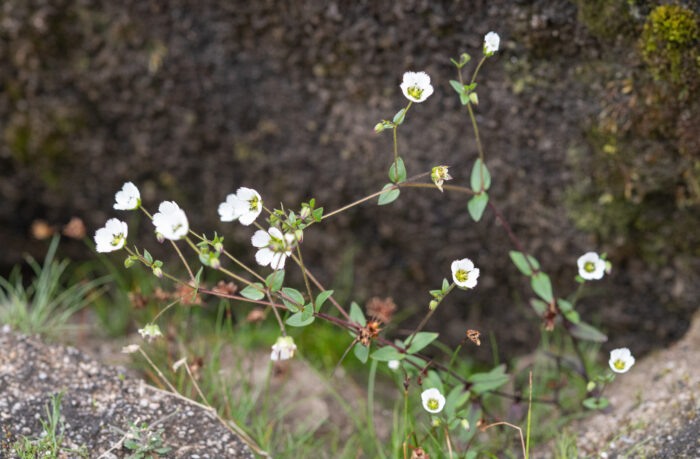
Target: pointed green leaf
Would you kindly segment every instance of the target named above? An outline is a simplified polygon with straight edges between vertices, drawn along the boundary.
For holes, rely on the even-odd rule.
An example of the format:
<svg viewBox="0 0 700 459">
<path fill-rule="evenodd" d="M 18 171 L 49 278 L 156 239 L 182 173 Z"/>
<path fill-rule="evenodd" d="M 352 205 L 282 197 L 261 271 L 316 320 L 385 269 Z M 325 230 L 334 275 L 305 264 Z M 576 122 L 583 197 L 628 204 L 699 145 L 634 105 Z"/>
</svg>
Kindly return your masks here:
<svg viewBox="0 0 700 459">
<path fill-rule="evenodd" d="M 363 364 L 366 363 L 369 355 L 369 347 L 367 347 L 358 342 L 354 345 L 353 352 L 354 354 Z"/>
<path fill-rule="evenodd" d="M 584 322 L 580 322 L 574 324 L 569 331 L 575 337 L 583 340 L 597 342 L 601 343 L 607 341 L 607 336 L 591 325 Z"/>
<path fill-rule="evenodd" d="M 447 279 L 443 278 L 442 287 L 442 291 L 443 293 L 449 289 L 450 285 L 450 284 Z"/>
<path fill-rule="evenodd" d="M 283 284 L 285 275 L 285 270 L 277 270 L 267 276 L 266 281 L 266 285 L 272 292 L 276 292 L 280 290 Z"/>
<path fill-rule="evenodd" d="M 284 295 L 283 302 L 291 312 L 295 313 L 299 311 L 304 304 L 304 298 L 302 294 L 298 290 L 287 287 L 282 288 L 282 292 Z"/>
<path fill-rule="evenodd" d="M 572 310 L 567 312 L 563 313 L 565 318 L 571 322 L 575 324 L 580 323 L 580 316 L 578 312 L 574 310 Z"/>
<path fill-rule="evenodd" d="M 395 183 L 399 183 L 406 180 L 406 171 L 405 166 L 403 160 L 399 157 L 396 162 L 396 164 L 392 163 L 389 169 L 388 174 L 391 181 Z M 398 169 L 398 181 L 396 178 L 396 169 Z"/>
<path fill-rule="evenodd" d="M 568 301 L 561 298 L 557 298 L 557 303 L 560 309 L 563 313 L 565 313 L 573 310 L 573 305 Z"/>
<path fill-rule="evenodd" d="M 510 251 L 509 254 L 511 259 L 516 266 L 522 274 L 529 276 L 532 274 L 532 271 L 526 260 L 525 256 L 522 252 L 516 251 Z"/>
<path fill-rule="evenodd" d="M 315 303 L 315 308 L 316 312 L 318 312 L 326 300 L 333 295 L 334 291 L 332 290 L 328 290 L 323 292 L 322 292 L 317 295 Z"/>
<path fill-rule="evenodd" d="M 548 308 L 548 307 L 547 303 L 543 302 L 542 300 L 534 298 L 530 300 L 530 303 L 533 308 L 537 313 L 539 316 L 543 316 L 546 312 Z"/>
<path fill-rule="evenodd" d="M 392 346 L 386 346 L 379 349 L 371 354 L 371 358 L 381 361 L 400 360 L 404 359 L 406 355 L 400 352 Z"/>
<path fill-rule="evenodd" d="M 531 285 L 533 289 L 537 295 L 548 303 L 550 303 L 553 299 L 553 295 L 551 283 L 549 276 L 543 272 L 539 272 L 531 277 Z"/>
<path fill-rule="evenodd" d="M 418 352 L 427 346 L 439 336 L 439 333 L 429 332 L 418 332 L 413 338 L 411 342 L 410 347 L 405 351 L 409 354 L 413 354 Z M 410 337 L 406 341 L 406 345 L 410 339 Z"/>
<path fill-rule="evenodd" d="M 475 385 L 471 386 L 471 391 L 478 395 L 488 391 L 496 389 L 509 381 L 509 376 L 505 372 L 505 365 L 501 364 L 489 372 L 485 373 L 479 373 L 473 374 L 466 379 Z"/>
<path fill-rule="evenodd" d="M 447 415 L 448 419 L 453 418 L 457 410 L 469 399 L 470 395 L 470 391 L 464 391 L 461 384 L 454 387 L 449 393 L 446 398 L 445 409 L 445 414 Z"/>
<path fill-rule="evenodd" d="M 361 308 L 356 302 L 352 302 L 350 309 L 350 318 L 354 321 L 359 323 L 363 328 L 366 324 L 366 320 Z"/>
<path fill-rule="evenodd" d="M 264 286 L 260 283 L 256 283 L 246 287 L 241 291 L 241 295 L 246 298 L 254 300 L 259 300 L 263 299 L 265 295 L 264 292 Z M 257 288 L 253 286 L 254 284 Z"/>
<path fill-rule="evenodd" d="M 460 93 L 460 100 L 462 105 L 466 105 L 469 101 L 469 99 L 468 95 L 465 90 L 464 92 Z"/>
<path fill-rule="evenodd" d="M 468 204 L 468 210 L 471 216 L 475 222 L 479 222 L 482 217 L 485 209 L 488 203 L 488 196 L 486 192 L 473 196 L 469 201 Z"/>
<path fill-rule="evenodd" d="M 285 323 L 291 326 L 298 327 L 303 327 L 308 325 L 315 321 L 315 317 L 312 315 L 304 319 L 303 315 L 304 313 L 300 311 L 295 313 L 288 318 Z"/>
<path fill-rule="evenodd" d="M 609 400 L 604 397 L 597 399 L 595 397 L 591 397 L 583 400 L 583 406 L 591 410 L 602 409 L 609 405 Z"/>
<path fill-rule="evenodd" d="M 450 80 L 449 82 L 452 87 L 457 93 L 461 95 L 464 91 L 464 87 L 462 84 L 455 80 Z"/>
<path fill-rule="evenodd" d="M 491 183 L 491 177 L 486 165 L 482 162 L 480 158 L 477 158 L 473 166 L 470 179 L 470 183 L 473 191 L 479 193 L 482 189 L 482 173 L 481 168 L 483 163 L 483 190 L 489 190 Z"/>
<path fill-rule="evenodd" d="M 151 255 L 148 251 L 149 250 L 144 249 L 143 254 L 143 256 L 148 263 L 151 264 L 153 263 L 153 259 Z"/>
<path fill-rule="evenodd" d="M 390 203 L 396 200 L 399 196 L 401 190 L 397 189 L 388 190 L 386 189 L 391 188 L 395 185 L 390 182 L 383 187 L 384 192 L 379 195 L 378 201 L 378 205 L 385 205 Z"/>
<path fill-rule="evenodd" d="M 313 210 L 312 214 L 315 222 L 319 222 L 322 220 L 323 212 L 323 207 Z"/>
</svg>

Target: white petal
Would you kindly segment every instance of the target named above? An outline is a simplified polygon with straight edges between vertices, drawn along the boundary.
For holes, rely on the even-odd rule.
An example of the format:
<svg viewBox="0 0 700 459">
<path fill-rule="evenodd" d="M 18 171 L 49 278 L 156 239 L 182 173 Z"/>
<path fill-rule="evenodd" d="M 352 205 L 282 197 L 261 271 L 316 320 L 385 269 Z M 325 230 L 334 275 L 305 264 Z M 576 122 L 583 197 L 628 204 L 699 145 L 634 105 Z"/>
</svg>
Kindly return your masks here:
<svg viewBox="0 0 700 459">
<path fill-rule="evenodd" d="M 278 253 L 274 253 L 273 258 L 270 264 L 270 267 L 275 270 L 279 270 L 284 268 L 285 262 L 287 257 L 288 256 L 283 253 L 282 253 L 276 252 Z"/>
<path fill-rule="evenodd" d="M 218 208 L 218 212 L 220 216 L 220 220 L 223 222 L 230 222 L 235 219 L 234 215 L 233 208 L 228 202 L 221 202 Z"/>
<path fill-rule="evenodd" d="M 251 240 L 252 245 L 259 248 L 268 246 L 271 240 L 270 236 L 266 231 L 262 230 L 257 230 L 252 237 Z"/>
<path fill-rule="evenodd" d="M 239 221 L 242 225 L 247 226 L 248 226 L 253 223 L 260 213 L 261 211 L 260 209 L 256 211 L 250 211 L 250 210 L 240 216 Z"/>
<path fill-rule="evenodd" d="M 242 200 L 248 202 L 254 198 L 260 199 L 260 195 L 254 190 L 249 188 L 241 187 L 237 190 L 237 191 L 236 195 L 239 200 Z"/>
<path fill-rule="evenodd" d="M 256 252 L 255 258 L 257 263 L 261 265 L 261 266 L 265 266 L 269 265 L 272 261 L 275 253 L 270 250 L 266 248 L 262 248 Z"/>
<path fill-rule="evenodd" d="M 271 237 L 272 237 L 278 240 L 284 240 L 284 236 L 283 234 L 278 228 L 274 227 L 270 227 L 268 231 Z"/>
</svg>

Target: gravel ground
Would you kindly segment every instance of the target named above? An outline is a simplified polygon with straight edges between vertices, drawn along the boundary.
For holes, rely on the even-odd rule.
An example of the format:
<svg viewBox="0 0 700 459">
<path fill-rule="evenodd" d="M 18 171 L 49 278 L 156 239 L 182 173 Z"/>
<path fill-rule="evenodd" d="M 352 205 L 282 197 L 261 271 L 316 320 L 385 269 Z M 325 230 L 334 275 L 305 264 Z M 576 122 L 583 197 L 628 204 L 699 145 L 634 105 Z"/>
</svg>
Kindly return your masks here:
<svg viewBox="0 0 700 459">
<path fill-rule="evenodd" d="M 254 458 L 249 449 L 205 409 L 125 375 L 127 369 L 102 365 L 74 348 L 45 344 L 35 337 L 14 334 L 4 327 L 0 334 L 0 443 L 9 442 L 21 435 L 32 437 L 42 434 L 41 418 L 45 418 L 45 407 L 53 394 L 64 390 L 61 406 L 61 418 L 65 426 L 64 448 L 77 448 L 84 444 L 89 457 L 94 458 L 110 450 L 104 458 L 126 457 L 131 451 L 117 445 L 124 435 L 113 430 L 112 426 L 127 431 L 129 423 L 153 423 L 171 414 L 159 425 L 164 429 L 162 446 L 172 450 L 161 457 L 184 458 Z M 7 450 L 0 449 L 0 457 L 16 457 Z M 64 457 L 75 457 L 71 454 Z"/>
<path fill-rule="evenodd" d="M 700 313 L 696 313 L 690 329 L 682 340 L 668 348 L 651 354 L 634 365 L 628 373 L 617 376 L 614 382 L 605 392 L 611 403 L 610 407 L 603 412 L 576 423 L 569 428 L 574 432 L 579 432 L 578 446 L 589 454 L 599 453 L 603 457 L 615 458 L 630 457 L 698 459 L 700 455 Z"/>
</svg>

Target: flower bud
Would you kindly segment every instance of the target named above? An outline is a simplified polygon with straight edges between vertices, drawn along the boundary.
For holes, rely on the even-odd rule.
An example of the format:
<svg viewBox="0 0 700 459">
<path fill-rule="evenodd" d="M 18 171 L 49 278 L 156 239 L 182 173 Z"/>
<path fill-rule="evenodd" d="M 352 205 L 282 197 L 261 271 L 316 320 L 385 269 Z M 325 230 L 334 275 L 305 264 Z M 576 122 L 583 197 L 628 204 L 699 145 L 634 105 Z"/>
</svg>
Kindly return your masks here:
<svg viewBox="0 0 700 459">
<path fill-rule="evenodd" d="M 215 251 L 220 254 L 223 253 L 224 248 L 222 243 L 219 241 L 214 244 Z"/>
<path fill-rule="evenodd" d="M 305 220 L 310 217 L 311 213 L 311 211 L 310 207 L 303 207 L 300 212 L 300 218 L 303 220 Z"/>
<path fill-rule="evenodd" d="M 209 260 L 209 266 L 214 269 L 218 269 L 217 270 L 221 268 L 221 264 L 219 258 L 214 256 L 211 256 Z"/>
<path fill-rule="evenodd" d="M 295 236 L 296 240 L 300 243 L 303 242 L 303 231 L 301 230 L 296 230 L 295 232 Z"/>
<path fill-rule="evenodd" d="M 125 268 L 127 268 L 127 269 L 133 266 L 134 262 L 134 258 L 131 256 L 130 256 L 125 259 L 124 264 Z"/>
<path fill-rule="evenodd" d="M 429 308 L 431 311 L 436 309 L 439 303 L 435 300 L 431 300 L 429 304 Z"/>
<path fill-rule="evenodd" d="M 596 383 L 593 381 L 589 381 L 586 387 L 586 391 L 589 392 L 593 391 L 595 389 Z"/>
<path fill-rule="evenodd" d="M 380 122 L 375 125 L 374 130 L 375 134 L 378 134 L 382 132 L 385 128 L 384 123 L 382 122 Z"/>
<path fill-rule="evenodd" d="M 466 419 L 462 419 L 460 422 L 461 425 L 464 430 L 468 432 L 470 431 L 470 424 L 468 420 Z"/>
<path fill-rule="evenodd" d="M 156 238 L 158 242 L 162 244 L 163 243 L 165 239 L 163 235 L 161 233 L 157 232 L 156 233 Z"/>
<path fill-rule="evenodd" d="M 152 270 L 154 275 L 159 278 L 163 278 L 163 274 L 162 269 L 158 266 L 153 266 Z"/>
</svg>

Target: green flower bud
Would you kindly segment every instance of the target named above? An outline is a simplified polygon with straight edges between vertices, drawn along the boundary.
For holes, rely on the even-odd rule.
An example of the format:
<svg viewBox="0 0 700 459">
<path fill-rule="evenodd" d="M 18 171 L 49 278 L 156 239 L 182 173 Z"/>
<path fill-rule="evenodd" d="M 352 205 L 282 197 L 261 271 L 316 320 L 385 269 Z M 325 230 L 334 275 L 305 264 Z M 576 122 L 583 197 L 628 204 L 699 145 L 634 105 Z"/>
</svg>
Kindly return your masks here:
<svg viewBox="0 0 700 459">
<path fill-rule="evenodd" d="M 435 300 L 431 300 L 429 304 L 429 308 L 431 311 L 436 309 L 439 303 Z"/>
</svg>

